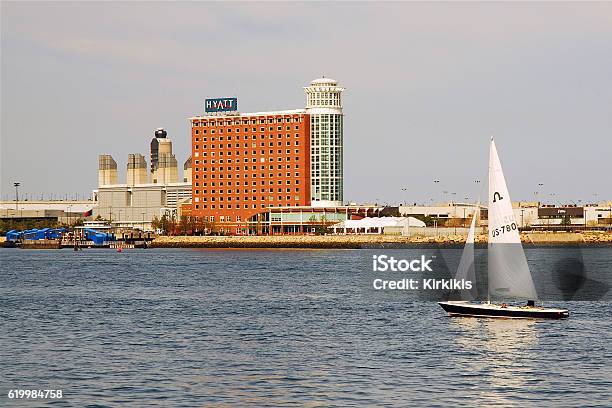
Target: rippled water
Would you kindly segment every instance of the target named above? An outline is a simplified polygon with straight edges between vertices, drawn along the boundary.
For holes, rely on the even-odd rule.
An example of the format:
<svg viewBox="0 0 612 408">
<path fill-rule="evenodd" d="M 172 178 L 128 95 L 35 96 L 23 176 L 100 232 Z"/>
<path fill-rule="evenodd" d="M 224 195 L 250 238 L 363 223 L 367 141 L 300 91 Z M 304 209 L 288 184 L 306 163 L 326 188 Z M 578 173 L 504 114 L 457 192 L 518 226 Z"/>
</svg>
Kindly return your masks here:
<svg viewBox="0 0 612 408">
<path fill-rule="evenodd" d="M 377 405 L 398 406 L 612 406 L 612 306 L 609 301 L 556 303 L 571 308 L 571 319 L 560 321 L 491 320 L 447 317 L 437 304 L 408 297 L 365 297 L 354 277 L 362 261 L 357 250 L 332 251 L 135 250 L 119 253 L 109 250 L 87 250 L 79 252 L 64 250 L 0 250 L 0 364 L 0 406 L 13 405 L 48 406 L 248 406 L 373 406 Z M 6 398 L 9 389 L 62 389 L 64 398 L 56 402 L 12 400 Z M 602 259 L 612 260 L 611 249 L 599 249 Z"/>
</svg>

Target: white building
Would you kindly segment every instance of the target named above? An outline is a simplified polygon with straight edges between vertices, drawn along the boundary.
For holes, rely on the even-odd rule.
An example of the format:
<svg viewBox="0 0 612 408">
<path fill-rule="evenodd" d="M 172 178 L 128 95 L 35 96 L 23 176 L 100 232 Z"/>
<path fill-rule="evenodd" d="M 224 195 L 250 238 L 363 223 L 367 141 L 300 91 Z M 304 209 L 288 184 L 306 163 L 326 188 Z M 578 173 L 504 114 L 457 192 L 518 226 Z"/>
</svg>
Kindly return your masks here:
<svg viewBox="0 0 612 408">
<path fill-rule="evenodd" d="M 160 219 L 163 215 L 177 219 L 180 215 L 180 204 L 191 200 L 191 183 L 179 183 L 161 184 L 153 183 L 134 185 L 121 184 L 100 186 L 94 193 L 97 205 L 93 210 L 93 217 L 97 218 L 99 216 L 106 220 L 110 221 L 113 226 L 128 227 L 133 227 L 145 230 L 151 230 L 151 223 L 154 218 Z"/>
<path fill-rule="evenodd" d="M 323 77 L 310 82 L 310 86 L 304 87 L 307 98 L 306 112 L 310 114 L 311 164 L 311 205 L 320 207 L 339 206 L 343 205 L 343 118 L 341 94 L 346 89 L 339 86 L 336 80 Z"/>
<path fill-rule="evenodd" d="M 413 217 L 368 217 L 355 220 L 349 219 L 333 225 L 331 228 L 337 234 L 387 234 L 408 236 L 411 235 L 411 228 L 419 229 L 427 227 L 425 223 Z"/>
</svg>

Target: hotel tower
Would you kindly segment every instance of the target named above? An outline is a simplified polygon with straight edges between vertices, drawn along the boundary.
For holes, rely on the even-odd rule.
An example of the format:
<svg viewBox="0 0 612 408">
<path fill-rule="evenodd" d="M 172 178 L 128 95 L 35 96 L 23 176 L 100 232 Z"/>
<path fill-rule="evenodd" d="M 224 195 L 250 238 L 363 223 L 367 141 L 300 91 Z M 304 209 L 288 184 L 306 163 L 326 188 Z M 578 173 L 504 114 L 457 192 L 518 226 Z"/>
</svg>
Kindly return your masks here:
<svg viewBox="0 0 612 408">
<path fill-rule="evenodd" d="M 310 117 L 310 149 L 311 205 L 323 207 L 343 205 L 343 118 L 341 94 L 345 90 L 333 79 L 323 77 L 314 80 L 305 89 L 307 100 L 306 111 Z"/>
</svg>

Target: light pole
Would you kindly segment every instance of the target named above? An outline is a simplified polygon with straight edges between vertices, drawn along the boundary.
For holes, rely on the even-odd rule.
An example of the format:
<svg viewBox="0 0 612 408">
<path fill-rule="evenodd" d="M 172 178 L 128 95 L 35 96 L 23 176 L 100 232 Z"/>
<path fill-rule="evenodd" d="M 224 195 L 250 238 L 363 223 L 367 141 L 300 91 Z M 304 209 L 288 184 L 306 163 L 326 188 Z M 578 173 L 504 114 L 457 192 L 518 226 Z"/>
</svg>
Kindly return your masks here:
<svg viewBox="0 0 612 408">
<path fill-rule="evenodd" d="M 145 227 L 145 212 L 140 213 L 142 214 L 142 230 L 144 233 Z"/>
<path fill-rule="evenodd" d="M 438 179 L 434 180 L 434 185 L 436 186 L 436 190 L 437 190 L 437 186 L 440 182 L 440 180 L 436 180 Z M 437 191 L 436 192 L 437 194 Z"/>
<path fill-rule="evenodd" d="M 534 193 L 535 197 L 536 197 L 536 201 L 539 208 L 539 205 L 538 196 L 542 187 L 543 187 L 543 183 L 538 183 L 538 185 L 537 189 Z"/>
<path fill-rule="evenodd" d="M 467 205 L 469 198 L 470 197 L 466 196 L 464 198 L 464 209 L 463 226 L 465 229 L 466 225 L 466 210 L 465 205 Z"/>
<path fill-rule="evenodd" d="M 474 180 L 478 194 L 478 203 L 480 203 L 480 193 L 479 184 L 482 182 L 478 179 L 477 179 L 475 180 Z"/>
<path fill-rule="evenodd" d="M 407 195 L 407 188 L 402 188 L 401 190 L 405 193 L 405 197 L 403 198 L 405 198 L 404 203 L 405 207 L 407 204 L 407 199 L 406 201 Z"/>
<path fill-rule="evenodd" d="M 16 204 L 16 208 L 15 206 L 16 214 L 17 216 L 18 206 L 18 198 L 19 200 L 18 191 L 18 187 L 20 186 L 20 182 L 14 182 L 15 191 L 15 195 L 16 199 L 15 198 Z"/>
</svg>

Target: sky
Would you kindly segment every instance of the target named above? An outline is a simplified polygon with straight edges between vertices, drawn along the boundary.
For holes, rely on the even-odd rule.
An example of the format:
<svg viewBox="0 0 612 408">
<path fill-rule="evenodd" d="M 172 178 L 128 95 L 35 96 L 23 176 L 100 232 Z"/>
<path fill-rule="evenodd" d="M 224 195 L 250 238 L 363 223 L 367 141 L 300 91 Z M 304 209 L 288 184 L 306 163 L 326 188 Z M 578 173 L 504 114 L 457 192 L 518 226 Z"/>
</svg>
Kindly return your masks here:
<svg viewBox="0 0 612 408">
<path fill-rule="evenodd" d="M 140 152 L 148 159 L 149 144 L 156 127 L 166 127 L 180 167 L 190 153 L 189 117 L 203 113 L 204 98 L 236 96 L 242 113 L 305 107 L 304 85 L 323 75 L 336 79 L 344 88 L 344 201 L 391 203 L 403 201 L 423 203 L 443 200 L 472 201 L 485 196 L 489 138 L 494 135 L 513 201 L 538 199 L 555 204 L 612 200 L 612 3 L 509 3 L 338 3 L 82 2 L 1 2 L 0 185 L 1 199 L 14 199 L 13 181 L 21 182 L 21 191 L 33 198 L 88 196 L 97 186 L 98 154 L 111 154 L 117 162 L 123 182 L 128 153 Z"/>
</svg>

